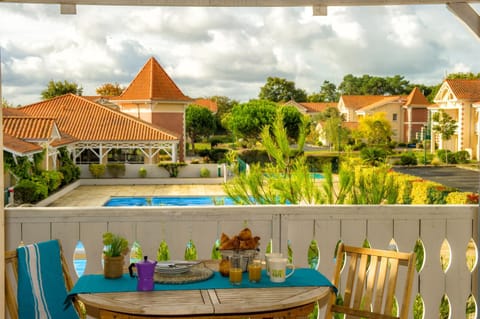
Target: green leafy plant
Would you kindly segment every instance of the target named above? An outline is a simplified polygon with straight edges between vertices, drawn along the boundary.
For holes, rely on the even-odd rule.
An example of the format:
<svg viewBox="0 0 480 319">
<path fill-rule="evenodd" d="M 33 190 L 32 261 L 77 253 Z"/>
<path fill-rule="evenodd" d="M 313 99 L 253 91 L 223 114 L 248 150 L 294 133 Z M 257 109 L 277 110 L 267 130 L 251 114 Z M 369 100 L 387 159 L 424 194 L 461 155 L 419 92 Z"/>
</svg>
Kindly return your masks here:
<svg viewBox="0 0 480 319">
<path fill-rule="evenodd" d="M 187 165 L 186 163 L 182 162 L 178 162 L 174 163 L 170 162 L 164 163 L 166 162 L 162 162 L 158 164 L 158 166 L 163 168 L 168 171 L 170 177 L 177 177 L 179 172 L 179 167 L 182 167 Z"/>
<path fill-rule="evenodd" d="M 141 167 L 138 172 L 139 177 L 144 178 L 147 176 L 147 170 L 143 167 Z"/>
<path fill-rule="evenodd" d="M 95 178 L 99 178 L 105 175 L 106 166 L 103 164 L 90 164 L 89 166 L 89 170 L 93 177 L 94 176 Z"/>
<path fill-rule="evenodd" d="M 105 246 L 104 251 L 104 255 L 108 257 L 116 257 L 128 254 L 128 243 L 127 239 L 117 234 L 114 234 L 110 232 L 103 233 L 103 243 Z"/>
<path fill-rule="evenodd" d="M 211 177 L 210 176 L 210 171 L 207 169 L 209 168 L 203 167 L 200 170 L 200 177 L 205 178 Z"/>
</svg>

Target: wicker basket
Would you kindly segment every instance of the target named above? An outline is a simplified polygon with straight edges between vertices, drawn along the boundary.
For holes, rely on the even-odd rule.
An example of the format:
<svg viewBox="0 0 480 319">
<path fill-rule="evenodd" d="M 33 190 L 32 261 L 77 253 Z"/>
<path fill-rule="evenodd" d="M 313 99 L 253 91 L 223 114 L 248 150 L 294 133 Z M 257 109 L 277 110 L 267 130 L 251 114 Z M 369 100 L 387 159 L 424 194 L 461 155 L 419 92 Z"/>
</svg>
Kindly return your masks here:
<svg viewBox="0 0 480 319">
<path fill-rule="evenodd" d="M 244 273 L 245 272 L 246 272 L 248 268 L 248 264 L 252 262 L 257 256 L 258 254 L 258 250 L 254 249 L 251 249 L 247 250 L 220 250 L 223 259 L 228 259 L 235 254 L 237 254 L 241 256 L 241 267 Z"/>
</svg>

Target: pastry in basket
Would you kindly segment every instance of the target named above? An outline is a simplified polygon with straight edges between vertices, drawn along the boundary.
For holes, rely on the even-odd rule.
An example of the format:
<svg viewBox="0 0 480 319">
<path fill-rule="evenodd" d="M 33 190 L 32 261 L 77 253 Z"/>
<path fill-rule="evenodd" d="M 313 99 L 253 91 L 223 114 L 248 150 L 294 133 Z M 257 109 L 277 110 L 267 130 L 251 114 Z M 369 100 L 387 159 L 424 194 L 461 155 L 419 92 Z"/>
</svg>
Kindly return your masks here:
<svg viewBox="0 0 480 319">
<path fill-rule="evenodd" d="M 243 250 L 258 249 L 260 237 L 258 236 L 253 237 L 251 230 L 248 228 L 244 228 L 239 234 L 234 236 L 231 238 L 223 232 L 221 236 L 219 250 Z"/>
</svg>

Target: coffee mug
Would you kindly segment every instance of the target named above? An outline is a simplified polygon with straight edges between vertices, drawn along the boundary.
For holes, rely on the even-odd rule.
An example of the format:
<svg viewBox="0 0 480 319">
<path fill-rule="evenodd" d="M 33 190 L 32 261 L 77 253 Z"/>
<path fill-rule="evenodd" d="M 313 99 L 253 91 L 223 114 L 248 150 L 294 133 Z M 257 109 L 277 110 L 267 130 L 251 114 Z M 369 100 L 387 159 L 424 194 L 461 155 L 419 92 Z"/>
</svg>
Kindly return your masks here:
<svg viewBox="0 0 480 319">
<path fill-rule="evenodd" d="M 268 275 L 270 275 L 269 259 L 274 258 L 279 258 L 283 257 L 283 254 L 281 253 L 266 253 L 265 256 L 265 266 L 267 274 Z"/>
<path fill-rule="evenodd" d="M 270 277 L 270 281 L 272 282 L 279 283 L 283 282 L 293 274 L 295 270 L 295 266 L 292 264 L 288 263 L 288 259 L 283 257 L 271 257 L 270 259 L 269 257 Z M 287 273 L 287 268 L 291 268 L 291 271 L 287 276 L 286 271 Z"/>
</svg>

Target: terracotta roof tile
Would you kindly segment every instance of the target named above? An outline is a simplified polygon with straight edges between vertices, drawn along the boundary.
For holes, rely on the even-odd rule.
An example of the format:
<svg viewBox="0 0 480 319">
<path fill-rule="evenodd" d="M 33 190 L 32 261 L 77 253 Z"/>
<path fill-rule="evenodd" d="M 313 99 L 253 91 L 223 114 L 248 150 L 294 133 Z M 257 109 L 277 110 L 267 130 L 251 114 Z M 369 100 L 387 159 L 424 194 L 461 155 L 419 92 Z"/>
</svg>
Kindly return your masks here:
<svg viewBox="0 0 480 319">
<path fill-rule="evenodd" d="M 55 123 L 54 119 L 50 118 L 35 117 L 15 116 L 3 116 L 3 132 L 14 137 L 26 140 L 44 140 L 46 141 L 50 139 L 54 133 Z"/>
<path fill-rule="evenodd" d="M 385 97 L 384 96 L 378 95 L 343 95 L 342 94 L 341 99 L 344 103 L 345 107 L 350 109 L 357 110 L 366 106 L 372 104 L 381 100 Z"/>
<path fill-rule="evenodd" d="M 459 79 L 449 79 L 445 80 L 451 89 L 455 96 L 459 99 L 471 99 L 478 100 L 480 97 L 480 79 L 471 80 Z"/>
<path fill-rule="evenodd" d="M 406 101 L 405 106 L 430 106 L 431 104 L 417 86 L 412 91 L 408 96 Z"/>
<path fill-rule="evenodd" d="M 59 130 L 81 141 L 170 141 L 179 140 L 176 135 L 163 131 L 150 124 L 123 113 L 72 94 L 68 94 L 51 99 L 22 107 L 21 110 L 33 117 L 41 117 L 41 116 L 54 118 Z"/>
<path fill-rule="evenodd" d="M 369 111 L 384 105 L 391 103 L 401 103 L 401 104 L 405 103 L 407 97 L 403 96 L 381 96 L 381 99 L 363 107 L 359 109 L 356 110 L 359 111 Z"/>
<path fill-rule="evenodd" d="M 218 107 L 217 103 L 213 100 L 212 99 L 198 98 L 193 101 L 193 105 L 194 104 L 204 107 L 208 109 L 212 112 L 215 113 L 218 111 Z"/>
<path fill-rule="evenodd" d="M 322 112 L 326 110 L 327 108 L 332 107 L 336 108 L 338 104 L 337 102 L 301 102 L 297 103 L 304 107 L 309 111 L 307 112 Z"/>
<path fill-rule="evenodd" d="M 20 154 L 24 156 L 30 154 L 42 152 L 43 148 L 39 145 L 35 143 L 31 143 L 10 135 L 4 132 L 3 137 L 3 146 L 4 150 L 6 150 L 11 153 L 15 153 Z"/>
<path fill-rule="evenodd" d="M 151 57 L 146 63 L 134 79 L 119 97 L 111 98 L 112 101 L 121 100 L 125 101 L 136 100 L 153 100 L 176 101 L 188 101 L 191 99 L 184 95 L 174 82 L 160 65 L 154 57 Z"/>
</svg>

